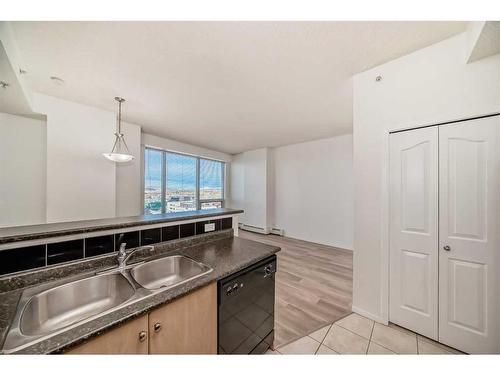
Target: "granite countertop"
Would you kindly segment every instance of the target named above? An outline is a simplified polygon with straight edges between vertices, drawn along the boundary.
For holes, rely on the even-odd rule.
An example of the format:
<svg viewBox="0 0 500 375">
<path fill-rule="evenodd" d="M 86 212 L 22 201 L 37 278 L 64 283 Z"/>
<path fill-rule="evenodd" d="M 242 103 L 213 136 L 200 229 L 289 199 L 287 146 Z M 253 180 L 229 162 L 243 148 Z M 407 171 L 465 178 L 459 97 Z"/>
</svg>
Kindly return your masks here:
<svg viewBox="0 0 500 375">
<path fill-rule="evenodd" d="M 226 208 L 191 211 L 150 215 L 144 215 L 125 217 L 77 221 L 45 224 L 10 227 L 0 228 L 0 244 L 4 244 L 13 242 L 39 239 L 51 237 L 80 234 L 98 231 L 120 229 L 132 227 L 188 220 L 207 218 L 228 215 L 233 215 L 243 213 L 243 210 Z"/>
<path fill-rule="evenodd" d="M 185 255 L 212 267 L 213 271 L 207 275 L 154 295 L 149 296 L 144 299 L 83 324 L 31 345 L 16 352 L 20 354 L 39 354 L 60 353 L 74 346 L 91 337 L 99 335 L 116 326 L 148 312 L 153 309 L 215 281 L 221 279 L 247 267 L 280 251 L 279 247 L 264 244 L 253 241 L 232 236 L 232 230 L 229 230 L 230 236 L 222 237 L 211 237 L 207 236 L 205 241 L 191 246 L 163 251 L 162 256 L 174 255 L 176 254 Z M 16 311 L 18 302 L 24 288 L 0 293 L 0 345 L 2 346 Z"/>
</svg>

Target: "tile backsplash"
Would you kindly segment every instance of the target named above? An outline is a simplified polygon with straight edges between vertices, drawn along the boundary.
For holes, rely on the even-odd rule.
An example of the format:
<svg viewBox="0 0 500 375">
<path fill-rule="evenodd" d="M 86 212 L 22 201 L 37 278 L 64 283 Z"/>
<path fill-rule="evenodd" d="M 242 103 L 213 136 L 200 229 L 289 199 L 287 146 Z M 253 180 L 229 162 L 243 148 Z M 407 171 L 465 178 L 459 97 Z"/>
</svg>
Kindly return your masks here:
<svg viewBox="0 0 500 375">
<path fill-rule="evenodd" d="M 126 243 L 127 249 L 194 236 L 206 233 L 204 225 L 213 223 L 216 231 L 232 228 L 232 218 L 225 218 L 221 219 L 207 220 L 184 224 L 166 226 L 158 228 L 99 236 L 32 246 L 23 247 L 12 249 L 0 250 L 0 276 L 16 272 L 29 270 L 62 263 L 108 254 L 119 250 L 121 243 Z"/>
<path fill-rule="evenodd" d="M 122 243 L 126 243 L 126 248 L 134 248 L 140 246 L 140 232 L 138 231 L 132 231 L 134 232 L 118 233 L 114 235 L 115 246 L 113 250 L 118 251 Z"/>
<path fill-rule="evenodd" d="M 37 246 L 32 246 L 14 249 L 0 251 L 0 274 L 6 274 L 29 269 L 42 267 L 46 265 L 46 245 L 35 245 Z"/>
<path fill-rule="evenodd" d="M 140 233 L 140 240 L 141 246 L 144 245 L 150 245 L 156 243 L 162 242 L 161 237 L 161 228 L 155 228 L 153 229 L 141 230 Z"/>
<path fill-rule="evenodd" d="M 179 225 L 174 225 L 176 226 L 172 226 L 164 227 L 162 229 L 162 241 L 168 241 L 172 240 L 179 239 Z"/>
<path fill-rule="evenodd" d="M 95 256 L 113 252 L 115 250 L 114 245 L 114 235 L 109 235 L 104 236 L 85 238 L 85 257 Z"/>
<path fill-rule="evenodd" d="M 76 260 L 84 258 L 84 239 L 80 239 L 78 240 L 67 241 L 47 244 L 47 265 L 52 265 L 64 262 Z"/>
<path fill-rule="evenodd" d="M 221 229 L 223 230 L 232 228 L 232 219 L 230 216 L 229 218 L 225 218 L 221 219 Z"/>
<path fill-rule="evenodd" d="M 180 238 L 190 237 L 191 236 L 195 235 L 195 223 L 188 223 L 186 224 L 181 224 L 179 234 L 180 232 Z"/>
</svg>

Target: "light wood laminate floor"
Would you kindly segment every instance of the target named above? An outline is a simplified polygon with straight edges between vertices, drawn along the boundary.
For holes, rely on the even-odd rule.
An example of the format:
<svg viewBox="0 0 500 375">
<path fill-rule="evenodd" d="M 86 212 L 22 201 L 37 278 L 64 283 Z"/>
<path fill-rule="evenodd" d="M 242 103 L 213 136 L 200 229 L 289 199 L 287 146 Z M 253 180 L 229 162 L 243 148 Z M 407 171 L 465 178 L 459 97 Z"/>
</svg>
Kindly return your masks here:
<svg viewBox="0 0 500 375">
<path fill-rule="evenodd" d="M 340 319 L 351 313 L 352 299 L 352 251 L 274 235 L 263 235 L 241 230 L 238 236 L 245 238 L 281 247 L 278 257 L 278 263 L 276 279 L 275 334 L 275 348 L 279 347 L 296 340 Z"/>
</svg>

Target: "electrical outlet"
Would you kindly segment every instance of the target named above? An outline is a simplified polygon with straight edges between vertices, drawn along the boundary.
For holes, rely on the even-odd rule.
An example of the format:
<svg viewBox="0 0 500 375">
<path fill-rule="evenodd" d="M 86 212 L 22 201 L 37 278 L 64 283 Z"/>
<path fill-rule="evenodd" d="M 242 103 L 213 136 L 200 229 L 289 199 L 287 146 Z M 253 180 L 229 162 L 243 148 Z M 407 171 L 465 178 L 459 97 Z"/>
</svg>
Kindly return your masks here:
<svg viewBox="0 0 500 375">
<path fill-rule="evenodd" d="M 215 223 L 208 223 L 210 224 L 205 224 L 204 227 L 204 232 L 208 232 L 216 230 L 215 229 Z"/>
</svg>

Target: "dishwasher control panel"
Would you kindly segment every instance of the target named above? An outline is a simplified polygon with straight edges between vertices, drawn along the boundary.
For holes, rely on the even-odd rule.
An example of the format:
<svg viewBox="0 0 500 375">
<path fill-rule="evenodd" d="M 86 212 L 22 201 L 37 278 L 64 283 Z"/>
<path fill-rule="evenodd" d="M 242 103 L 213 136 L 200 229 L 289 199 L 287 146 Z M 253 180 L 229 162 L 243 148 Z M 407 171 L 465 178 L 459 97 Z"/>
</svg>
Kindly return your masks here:
<svg viewBox="0 0 500 375">
<path fill-rule="evenodd" d="M 242 282 L 235 281 L 232 285 L 228 285 L 226 288 L 225 292 L 226 296 L 228 296 L 235 292 L 244 287 L 244 283 Z"/>
<path fill-rule="evenodd" d="M 276 261 L 274 257 L 272 260 L 266 260 L 255 265 L 247 270 L 241 271 L 223 280 L 220 284 L 220 293 L 226 297 L 234 296 L 241 293 L 245 288 L 248 283 L 253 287 L 260 285 L 260 283 L 267 279 L 272 279 L 272 277 L 276 271 Z"/>
</svg>

